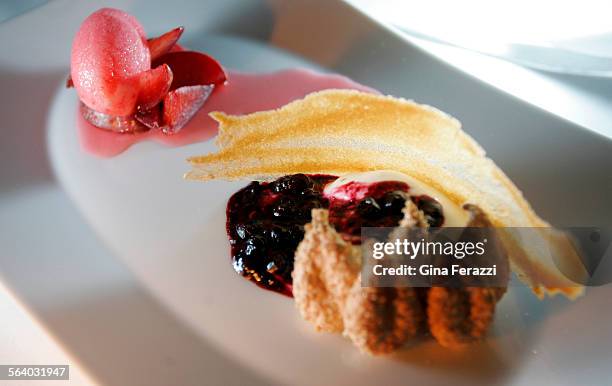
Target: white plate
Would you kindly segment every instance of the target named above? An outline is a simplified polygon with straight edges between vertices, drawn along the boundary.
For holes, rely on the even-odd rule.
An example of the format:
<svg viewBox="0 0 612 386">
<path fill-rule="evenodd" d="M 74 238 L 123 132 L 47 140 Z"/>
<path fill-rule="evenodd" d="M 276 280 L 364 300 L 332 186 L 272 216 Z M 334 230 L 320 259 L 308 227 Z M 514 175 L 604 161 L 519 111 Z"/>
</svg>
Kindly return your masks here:
<svg viewBox="0 0 612 386">
<path fill-rule="evenodd" d="M 597 288 L 574 304 L 560 299 L 540 303 L 525 289 L 514 288 L 502 301 L 491 340 L 466 351 L 455 353 L 426 342 L 391 358 L 370 358 L 360 355 L 342 338 L 314 333 L 298 317 L 289 299 L 256 288 L 232 272 L 224 229 L 224 206 L 228 196 L 242 184 L 216 182 L 201 184 L 182 181 L 186 157 L 213 149 L 210 141 L 170 150 L 154 143 L 139 144 L 118 157 L 104 160 L 85 155 L 79 148 L 74 125 L 76 98 L 73 91 L 58 87 L 67 69 L 68 42 L 83 17 L 97 7 L 55 2 L 9 25 L 22 39 L 21 44 L 1 43 L 16 53 L 3 61 L 1 79 L 16 91 L 2 108 L 7 136 L 2 142 L 2 177 L 9 183 L 0 189 L 0 242 L 8 248 L 0 261 L 3 279 L 24 299 L 49 328 L 98 379 L 109 384 L 170 384 L 225 383 L 370 384 L 374 383 L 479 384 L 594 383 L 609 374 L 612 313 L 607 305 L 610 287 Z M 430 103 L 458 117 L 503 169 L 513 178 L 542 216 L 560 225 L 607 225 L 612 212 L 611 193 L 612 143 L 502 94 L 429 57 L 340 3 L 306 1 L 268 5 L 252 2 L 209 3 L 188 2 L 179 8 L 165 4 L 133 3 L 121 6 L 140 18 L 151 35 L 179 24 L 186 24 L 185 45 L 207 50 L 230 68 L 260 71 L 308 63 L 269 46 L 283 47 L 387 93 Z M 40 115 L 24 111 L 25 106 L 44 108 L 53 92 L 55 96 L 48 115 L 48 144 L 45 148 Z M 55 183 L 42 156 L 47 147 L 53 168 L 83 217 L 77 214 Z M 37 55 L 26 72 L 15 68 L 21 58 Z M 41 39 L 56 48 L 32 53 L 30 48 Z M 107 250 L 125 264 L 136 279 L 107 254 Z"/>
</svg>

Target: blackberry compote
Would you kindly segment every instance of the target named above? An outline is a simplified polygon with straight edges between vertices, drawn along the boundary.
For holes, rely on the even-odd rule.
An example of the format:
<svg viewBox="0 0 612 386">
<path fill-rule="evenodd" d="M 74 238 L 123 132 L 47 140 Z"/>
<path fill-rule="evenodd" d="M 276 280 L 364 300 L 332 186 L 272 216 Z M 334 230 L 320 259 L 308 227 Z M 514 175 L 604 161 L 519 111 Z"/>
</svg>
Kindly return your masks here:
<svg viewBox="0 0 612 386">
<path fill-rule="evenodd" d="M 227 230 L 230 241 L 234 269 L 246 278 L 253 281 L 259 286 L 291 296 L 291 289 L 294 253 L 304 234 L 304 225 L 311 221 L 311 209 L 328 207 L 328 202 L 323 196 L 322 192 L 326 184 L 337 178 L 332 176 L 295 174 L 282 177 L 272 182 L 253 182 L 233 195 L 227 204 Z"/>
<path fill-rule="evenodd" d="M 405 206 L 405 202 L 409 197 L 408 193 L 409 187 L 406 183 L 397 181 L 383 181 L 367 184 L 352 182 L 342 186 L 342 194 L 330 196 L 329 219 L 331 223 L 346 241 L 356 244 L 360 243 L 361 227 L 396 227 L 403 216 L 402 210 Z"/>
<path fill-rule="evenodd" d="M 407 199 L 411 199 L 424 213 L 431 227 L 440 227 L 444 221 L 441 205 L 436 200 L 426 195 L 410 196 L 407 183 L 396 181 L 385 181 L 369 183 L 350 182 L 342 187 L 342 194 L 326 196 L 324 190 L 326 185 L 336 180 L 336 176 L 295 174 L 285 176 L 271 182 L 253 182 L 234 194 L 228 202 L 226 227 L 230 242 L 233 267 L 240 274 L 261 287 L 292 297 L 292 277 L 294 254 L 304 235 L 304 225 L 311 221 L 311 211 L 315 208 L 328 208 L 330 222 L 345 240 L 354 244 L 360 244 L 361 227 L 392 227 L 397 225 L 403 216 L 402 210 Z"/>
</svg>

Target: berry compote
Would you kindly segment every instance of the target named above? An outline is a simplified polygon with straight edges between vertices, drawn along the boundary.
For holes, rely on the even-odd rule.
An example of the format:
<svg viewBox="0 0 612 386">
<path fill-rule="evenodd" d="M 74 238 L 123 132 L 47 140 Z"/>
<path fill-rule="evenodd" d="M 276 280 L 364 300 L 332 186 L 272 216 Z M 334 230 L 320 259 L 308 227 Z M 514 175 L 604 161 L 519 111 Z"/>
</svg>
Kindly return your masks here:
<svg viewBox="0 0 612 386">
<path fill-rule="evenodd" d="M 349 194 L 327 196 L 324 192 L 325 186 L 338 178 L 334 176 L 295 174 L 285 176 L 271 182 L 253 182 L 231 196 L 227 206 L 227 231 L 230 241 L 233 266 L 238 273 L 262 287 L 292 297 L 292 277 L 294 254 L 304 235 L 304 225 L 311 221 L 311 211 L 315 208 L 328 208 L 330 222 L 346 241 L 356 244 L 360 243 L 361 227 L 392 227 L 397 225 L 403 216 L 402 210 L 407 199 L 411 199 L 424 214 L 431 227 L 442 226 L 444 219 L 442 208 L 436 200 L 426 195 L 410 196 L 407 183 L 396 181 L 386 181 L 371 183 L 350 182 L 343 186 L 343 191 Z"/>
</svg>

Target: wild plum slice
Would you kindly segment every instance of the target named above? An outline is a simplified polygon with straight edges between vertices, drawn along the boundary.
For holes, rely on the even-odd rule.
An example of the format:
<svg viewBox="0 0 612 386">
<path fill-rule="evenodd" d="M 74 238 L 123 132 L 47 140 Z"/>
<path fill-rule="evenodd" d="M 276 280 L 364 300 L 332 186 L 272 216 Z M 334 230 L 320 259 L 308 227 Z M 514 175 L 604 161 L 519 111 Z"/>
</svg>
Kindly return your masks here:
<svg viewBox="0 0 612 386">
<path fill-rule="evenodd" d="M 184 27 L 178 27 L 174 29 L 154 38 L 148 39 L 147 43 L 150 51 L 151 61 L 154 61 L 161 56 L 171 51 L 175 46 L 184 31 Z"/>
<path fill-rule="evenodd" d="M 187 86 L 179 88 L 169 92 L 165 97 L 163 103 L 163 119 L 164 125 L 161 130 L 166 134 L 176 134 L 193 116 L 202 106 L 213 90 L 214 85 L 197 85 L 195 86 Z"/>
<path fill-rule="evenodd" d="M 144 72 L 139 75 L 140 92 L 138 98 L 137 111 L 140 112 L 146 111 L 154 107 L 162 101 L 170 89 L 173 78 L 173 74 L 169 66 L 165 64 L 163 64 L 155 68 Z"/>
<path fill-rule="evenodd" d="M 225 83 L 227 76 L 223 68 L 218 61 L 207 55 L 199 52 L 191 51 L 178 51 L 174 52 L 169 52 L 156 59 L 153 63 L 153 67 L 165 63 L 170 67 L 174 75 L 174 78 L 170 90 L 174 90 L 184 86 L 205 85 L 215 85 L 219 86 Z"/>
</svg>

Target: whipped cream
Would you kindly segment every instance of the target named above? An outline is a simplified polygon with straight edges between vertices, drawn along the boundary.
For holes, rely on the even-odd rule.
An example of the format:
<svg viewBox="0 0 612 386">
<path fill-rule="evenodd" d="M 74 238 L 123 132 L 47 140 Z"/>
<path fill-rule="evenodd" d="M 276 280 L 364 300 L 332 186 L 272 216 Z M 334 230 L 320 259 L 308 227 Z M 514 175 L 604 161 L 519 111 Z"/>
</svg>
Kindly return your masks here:
<svg viewBox="0 0 612 386">
<path fill-rule="evenodd" d="M 361 190 L 349 189 L 342 188 L 352 182 L 365 184 L 369 184 L 387 181 L 397 181 L 406 183 L 409 187 L 408 194 L 412 196 L 427 195 L 435 199 L 441 204 L 445 218 L 444 226 L 449 227 L 463 227 L 467 225 L 469 218 L 468 212 L 452 201 L 444 194 L 436 189 L 416 179 L 401 172 L 383 170 L 381 171 L 374 171 L 348 174 L 340 177 L 325 187 L 323 195 L 329 199 L 350 200 L 358 200 L 363 199 Z"/>
</svg>

